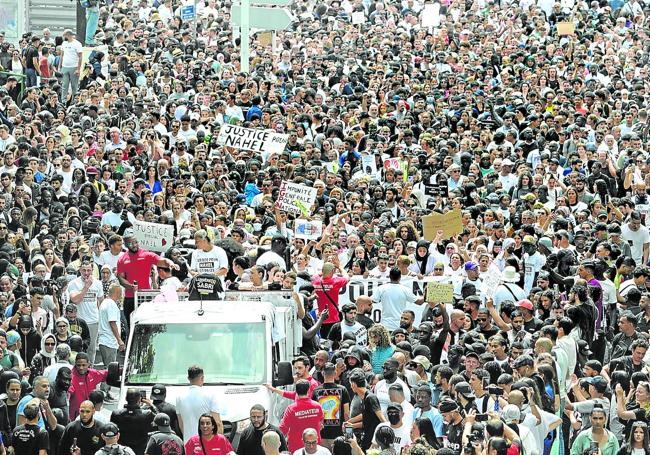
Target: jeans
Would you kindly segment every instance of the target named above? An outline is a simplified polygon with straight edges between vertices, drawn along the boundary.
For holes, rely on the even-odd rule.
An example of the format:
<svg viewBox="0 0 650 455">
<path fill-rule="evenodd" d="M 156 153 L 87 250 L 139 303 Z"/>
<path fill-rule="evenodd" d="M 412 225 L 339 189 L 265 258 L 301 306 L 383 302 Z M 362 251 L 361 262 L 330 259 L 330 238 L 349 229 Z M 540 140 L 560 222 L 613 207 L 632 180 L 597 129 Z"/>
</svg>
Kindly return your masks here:
<svg viewBox="0 0 650 455">
<path fill-rule="evenodd" d="M 87 353 L 89 360 L 90 365 L 93 365 L 95 360 L 97 347 L 98 333 L 98 322 L 93 324 L 88 324 L 90 335 L 90 344 L 88 348 Z"/>
<path fill-rule="evenodd" d="M 85 45 L 95 45 L 94 36 L 97 30 L 98 26 L 99 14 L 99 10 L 98 6 L 86 8 L 86 28 Z"/>
<path fill-rule="evenodd" d="M 75 74 L 77 67 L 63 67 L 61 71 L 62 73 L 62 88 L 61 101 L 64 105 L 67 104 L 67 97 L 68 91 L 71 85 L 71 93 L 70 100 L 73 100 L 78 90 L 79 80 L 79 75 Z"/>
<path fill-rule="evenodd" d="M 37 84 L 37 74 L 35 69 L 27 68 L 25 69 L 26 79 L 26 86 L 27 88 L 36 86 Z"/>
</svg>

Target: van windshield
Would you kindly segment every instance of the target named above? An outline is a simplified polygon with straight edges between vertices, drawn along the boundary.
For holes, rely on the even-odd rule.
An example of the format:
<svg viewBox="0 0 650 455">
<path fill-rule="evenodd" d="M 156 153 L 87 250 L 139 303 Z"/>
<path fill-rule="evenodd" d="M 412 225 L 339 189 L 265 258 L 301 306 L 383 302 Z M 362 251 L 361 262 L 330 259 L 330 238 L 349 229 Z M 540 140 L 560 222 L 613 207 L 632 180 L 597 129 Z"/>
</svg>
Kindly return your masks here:
<svg viewBox="0 0 650 455">
<path fill-rule="evenodd" d="M 128 356 L 126 383 L 132 385 L 151 385 L 158 383 L 169 385 L 188 385 L 187 372 L 189 365 L 200 365 L 204 370 L 206 384 L 258 384 L 266 382 L 267 359 L 265 323 L 189 324 L 172 324 L 137 324 Z"/>
</svg>

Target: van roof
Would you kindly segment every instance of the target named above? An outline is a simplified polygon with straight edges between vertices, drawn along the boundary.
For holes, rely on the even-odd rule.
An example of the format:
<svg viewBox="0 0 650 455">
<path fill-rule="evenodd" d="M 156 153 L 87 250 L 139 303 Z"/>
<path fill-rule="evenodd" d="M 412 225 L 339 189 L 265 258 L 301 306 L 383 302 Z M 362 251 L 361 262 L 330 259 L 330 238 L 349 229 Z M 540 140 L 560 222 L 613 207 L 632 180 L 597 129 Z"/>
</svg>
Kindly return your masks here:
<svg viewBox="0 0 650 455">
<path fill-rule="evenodd" d="M 132 320 L 137 323 L 196 323 L 201 322 L 218 323 L 247 322 L 261 322 L 264 316 L 272 318 L 274 311 L 274 307 L 271 303 L 255 301 L 203 301 L 203 314 L 199 316 L 200 301 L 183 301 L 171 303 L 161 303 L 147 302 L 140 305 L 132 316 Z"/>
</svg>

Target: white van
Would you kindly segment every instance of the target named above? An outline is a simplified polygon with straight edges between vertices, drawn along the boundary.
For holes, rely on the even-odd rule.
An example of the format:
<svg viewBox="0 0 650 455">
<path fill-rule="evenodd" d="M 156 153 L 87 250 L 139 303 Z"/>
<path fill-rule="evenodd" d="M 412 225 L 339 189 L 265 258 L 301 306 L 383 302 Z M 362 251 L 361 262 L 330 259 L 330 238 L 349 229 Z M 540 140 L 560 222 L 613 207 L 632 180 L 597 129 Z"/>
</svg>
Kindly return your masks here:
<svg viewBox="0 0 650 455">
<path fill-rule="evenodd" d="M 131 328 L 125 354 L 125 363 L 120 373 L 116 363 L 109 366 L 109 384 L 121 388 L 118 408 L 123 407 L 127 388 L 143 390 L 149 398 L 152 386 L 158 383 L 165 384 L 167 391 L 166 401 L 175 405 L 177 398 L 185 393 L 189 385 L 187 371 L 190 365 L 200 365 L 205 375 L 205 388 L 216 395 L 223 411 L 221 417 L 224 424 L 224 432 L 236 447 L 241 432 L 250 424 L 249 411 L 254 404 L 262 404 L 269 412 L 269 421 L 277 423 L 288 401 L 268 391 L 264 384 L 269 382 L 279 387 L 293 383 L 291 360 L 299 351 L 301 329 L 292 304 L 280 305 L 257 301 L 183 301 L 171 303 L 143 302 L 131 316 Z"/>
</svg>

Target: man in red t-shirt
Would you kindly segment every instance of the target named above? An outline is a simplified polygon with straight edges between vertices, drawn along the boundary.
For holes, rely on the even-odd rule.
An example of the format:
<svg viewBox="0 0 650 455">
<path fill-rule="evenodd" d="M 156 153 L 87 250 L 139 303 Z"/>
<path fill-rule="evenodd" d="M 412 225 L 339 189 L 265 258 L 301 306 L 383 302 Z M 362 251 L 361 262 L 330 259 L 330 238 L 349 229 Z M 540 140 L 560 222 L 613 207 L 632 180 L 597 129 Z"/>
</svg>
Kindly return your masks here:
<svg viewBox="0 0 650 455">
<path fill-rule="evenodd" d="M 340 266 L 338 256 L 334 256 L 331 262 L 323 263 L 322 274 L 314 276 L 312 280 L 317 298 L 317 302 L 319 314 L 326 310 L 328 311 L 328 317 L 323 323 L 320 332 L 321 338 L 326 339 L 331 328 L 334 324 L 340 321 L 338 302 L 340 289 L 346 286 L 348 282 L 348 275 Z M 337 270 L 339 275 L 334 275 Z"/>
<path fill-rule="evenodd" d="M 130 236 L 123 239 L 128 249 L 119 258 L 117 264 L 117 276 L 120 283 L 125 289 L 124 307 L 124 311 L 127 322 L 130 326 L 130 315 L 134 309 L 134 305 L 135 289 L 141 289 L 145 290 L 151 288 L 150 279 L 152 267 L 155 266 L 178 269 L 178 266 L 169 259 L 163 258 L 152 252 L 140 248 L 138 241 L 135 236 Z"/>
<path fill-rule="evenodd" d="M 320 404 L 310 398 L 310 385 L 308 381 L 302 379 L 297 381 L 295 386 L 297 395 L 296 401 L 288 406 L 285 411 L 281 422 L 279 426 L 280 431 L 287 436 L 287 446 L 290 452 L 294 452 L 303 447 L 303 443 L 302 436 L 305 429 L 311 428 L 317 431 L 319 443 L 320 441 L 320 431 L 322 426 L 323 414 L 323 410 Z"/>
</svg>

